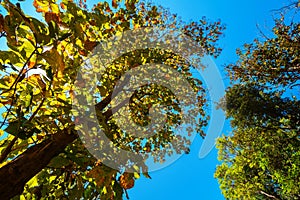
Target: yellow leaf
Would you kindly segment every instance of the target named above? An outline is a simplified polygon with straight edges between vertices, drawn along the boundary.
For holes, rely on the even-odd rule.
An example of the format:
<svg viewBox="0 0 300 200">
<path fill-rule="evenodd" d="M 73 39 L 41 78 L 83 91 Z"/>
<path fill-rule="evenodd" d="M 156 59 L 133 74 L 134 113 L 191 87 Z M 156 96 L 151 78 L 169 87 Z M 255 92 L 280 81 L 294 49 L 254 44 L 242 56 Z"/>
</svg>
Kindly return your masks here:
<svg viewBox="0 0 300 200">
<path fill-rule="evenodd" d="M 110 23 L 105 23 L 104 28 L 106 29 L 110 29 L 111 27 L 110 28 Z"/>
<path fill-rule="evenodd" d="M 34 177 L 28 181 L 27 185 L 30 187 L 34 187 L 40 185 L 38 183 L 38 179 L 36 175 L 35 177 Z"/>
<path fill-rule="evenodd" d="M 133 167 L 136 171 L 140 171 L 139 167 L 136 165 L 133 166 Z"/>
<path fill-rule="evenodd" d="M 19 199 L 22 200 L 26 200 L 25 196 L 23 195 L 21 195 Z"/>
<path fill-rule="evenodd" d="M 0 137 L 2 137 L 4 133 L 4 132 L 1 128 L 0 130 Z"/>
<path fill-rule="evenodd" d="M 105 185 L 102 190 L 103 195 L 104 194 L 107 194 L 107 190 Z"/>
<path fill-rule="evenodd" d="M 137 180 L 138 179 L 140 178 L 140 174 L 136 172 L 134 172 L 134 176 Z"/>
<path fill-rule="evenodd" d="M 45 112 L 44 110 L 44 115 L 51 115 L 51 111 L 49 111 L 48 108 Z"/>
<path fill-rule="evenodd" d="M 59 12 L 59 8 L 57 4 L 51 4 L 51 6 L 50 6 L 53 13 L 58 14 Z"/>
<path fill-rule="evenodd" d="M 50 176 L 49 181 L 50 184 L 52 181 L 56 179 L 56 176 Z"/>
</svg>

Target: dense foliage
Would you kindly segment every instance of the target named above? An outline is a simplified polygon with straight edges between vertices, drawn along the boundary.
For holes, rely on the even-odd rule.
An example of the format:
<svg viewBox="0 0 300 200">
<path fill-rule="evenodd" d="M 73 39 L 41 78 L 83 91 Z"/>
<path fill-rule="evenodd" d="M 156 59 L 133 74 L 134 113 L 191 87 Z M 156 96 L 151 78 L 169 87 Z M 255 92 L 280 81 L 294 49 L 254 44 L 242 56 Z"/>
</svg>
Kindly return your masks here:
<svg viewBox="0 0 300 200">
<path fill-rule="evenodd" d="M 283 18 L 276 19 L 271 38 L 257 39 L 251 44 L 245 44 L 244 48 L 237 51 L 239 58 L 238 62 L 227 66 L 228 72 L 233 84 L 227 89 L 226 94 L 221 104 L 230 120 L 233 129 L 231 134 L 218 139 L 219 158 L 223 163 L 216 168 L 215 176 L 219 181 L 222 192 L 227 199 L 300 199 L 300 194 L 300 103 L 299 98 L 300 64 L 300 24 L 296 15 L 293 21 Z"/>
<path fill-rule="evenodd" d="M 1 46 L 0 57 L 0 90 L 1 94 L 0 105 L 2 114 L 0 152 L 0 199 L 8 199 L 12 197 L 30 199 L 93 199 L 97 198 L 106 199 L 122 199 L 126 190 L 133 187 L 135 179 L 139 178 L 141 169 L 135 167 L 135 173 L 128 173 L 107 167 L 90 155 L 78 138 L 73 121 L 72 107 L 73 87 L 77 72 L 83 61 L 101 41 L 128 30 L 137 29 L 143 27 L 162 27 L 181 30 L 210 54 L 217 57 L 221 50 L 215 44 L 224 28 L 219 22 L 210 22 L 204 19 L 197 22 L 185 23 L 163 8 L 133 0 L 105 2 L 101 2 L 89 9 L 87 5 L 81 0 L 78 5 L 70 0 L 55 1 L 51 0 L 34 0 L 33 5 L 36 11 L 44 18 L 40 19 L 26 15 L 22 9 L 23 3 L 12 4 L 9 0 L 5 0 L 0 3 L 5 10 L 0 16 L 0 23 L 1 41 L 5 41 L 8 48 Z M 126 71 L 139 65 L 152 62 L 166 64 L 184 76 L 192 86 L 198 97 L 199 109 L 196 114 L 201 116 L 198 122 L 198 131 L 201 136 L 205 135 L 202 130 L 207 118 L 204 108 L 206 100 L 202 82 L 192 75 L 191 70 L 197 66 L 192 66 L 184 59 L 171 52 L 158 49 L 146 49 L 133 51 L 121 57 L 108 67 L 99 81 L 99 99 L 95 106 L 101 122 L 108 137 L 122 148 L 142 152 L 151 152 L 156 149 L 169 147 L 171 151 L 155 157 L 162 162 L 168 154 L 187 152 L 188 138 L 180 137 L 174 138 L 173 127 L 180 122 L 178 102 L 174 94 L 166 88 L 151 84 L 145 86 L 135 93 L 131 100 L 132 118 L 140 125 L 147 124 L 148 109 L 154 104 L 163 104 L 169 106 L 167 128 L 146 140 L 130 137 L 123 137 L 123 132 L 115 124 L 110 113 L 113 88 L 118 80 Z M 146 171 L 144 176 L 149 177 Z"/>
</svg>

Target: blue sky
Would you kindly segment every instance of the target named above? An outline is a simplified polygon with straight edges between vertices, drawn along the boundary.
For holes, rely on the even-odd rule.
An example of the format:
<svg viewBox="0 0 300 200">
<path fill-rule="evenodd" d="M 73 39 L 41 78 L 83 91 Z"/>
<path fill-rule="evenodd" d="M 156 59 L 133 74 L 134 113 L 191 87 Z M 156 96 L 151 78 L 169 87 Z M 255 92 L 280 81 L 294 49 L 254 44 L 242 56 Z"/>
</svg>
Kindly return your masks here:
<svg viewBox="0 0 300 200">
<path fill-rule="evenodd" d="M 249 43 L 255 38 L 261 38 L 262 36 L 257 28 L 257 24 L 263 32 L 269 33 L 273 26 L 273 17 L 274 13 L 270 10 L 281 8 L 292 1 L 272 0 L 254 0 L 250 1 L 232 0 L 223 1 L 219 0 L 152 0 L 155 4 L 170 8 L 172 13 L 176 13 L 186 21 L 193 20 L 198 20 L 205 16 L 209 19 L 214 20 L 220 19 L 226 26 L 225 36 L 220 40 L 219 44 L 223 49 L 222 54 L 214 61 L 223 75 L 225 84 L 228 85 L 229 81 L 226 77 L 223 69 L 224 65 L 236 61 L 236 57 L 235 52 L 236 48 L 240 48 L 245 43 Z M 217 163 L 217 152 L 215 148 L 203 159 L 198 159 L 198 153 L 203 140 L 197 137 L 192 144 L 191 153 L 183 156 L 171 165 L 161 170 L 150 173 L 152 180 L 143 178 L 137 181 L 135 187 L 128 191 L 131 200 L 182 200 L 220 200 L 224 199 L 219 188 L 217 181 L 213 176 Z M 231 130 L 227 121 L 222 132 L 226 134 Z"/>
<path fill-rule="evenodd" d="M 226 25 L 227 29 L 224 36 L 219 43 L 223 50 L 221 56 L 214 60 L 220 71 L 222 72 L 225 84 L 228 85 L 228 79 L 224 74 L 223 65 L 236 61 L 235 49 L 241 47 L 245 42 L 250 42 L 255 38 L 261 36 L 256 26 L 259 25 L 262 31 L 267 32 L 271 30 L 272 26 L 272 14 L 271 10 L 279 8 L 290 3 L 292 1 L 272 0 L 251 0 L 253 1 L 221 0 L 152 0 L 155 4 L 170 8 L 171 12 L 176 13 L 186 21 L 193 20 L 198 20 L 205 16 L 209 19 L 214 20 L 220 19 Z M 173 164 L 161 170 L 150 173 L 152 180 L 148 179 L 142 178 L 136 182 L 135 187 L 128 191 L 130 200 L 177 200 L 181 199 L 188 200 L 223 200 L 217 181 L 213 178 L 213 174 L 218 163 L 217 158 L 217 152 L 215 148 L 203 159 L 198 158 L 199 150 L 203 141 L 201 138 L 197 137 L 194 141 L 191 148 L 191 154 L 183 156 Z M 223 129 L 223 133 L 227 134 L 230 130 L 228 121 Z M 33 12 L 27 9 L 25 13 L 32 14 Z"/>
</svg>

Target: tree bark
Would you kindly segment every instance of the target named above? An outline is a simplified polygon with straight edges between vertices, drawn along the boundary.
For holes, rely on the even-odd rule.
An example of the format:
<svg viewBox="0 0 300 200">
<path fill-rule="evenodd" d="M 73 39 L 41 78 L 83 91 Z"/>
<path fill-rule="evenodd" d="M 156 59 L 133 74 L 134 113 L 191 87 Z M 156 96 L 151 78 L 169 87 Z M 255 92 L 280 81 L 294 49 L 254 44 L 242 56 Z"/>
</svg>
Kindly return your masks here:
<svg viewBox="0 0 300 200">
<path fill-rule="evenodd" d="M 7 164 L 0 169 L 0 200 L 7 200 L 17 195 L 19 195 L 23 192 L 25 184 L 33 177 L 39 172 L 47 166 L 51 159 L 63 152 L 66 146 L 73 142 L 78 136 L 76 133 L 69 134 L 67 130 L 64 130 L 59 133 L 54 134 L 51 138 L 29 148 L 23 153 Z"/>
</svg>

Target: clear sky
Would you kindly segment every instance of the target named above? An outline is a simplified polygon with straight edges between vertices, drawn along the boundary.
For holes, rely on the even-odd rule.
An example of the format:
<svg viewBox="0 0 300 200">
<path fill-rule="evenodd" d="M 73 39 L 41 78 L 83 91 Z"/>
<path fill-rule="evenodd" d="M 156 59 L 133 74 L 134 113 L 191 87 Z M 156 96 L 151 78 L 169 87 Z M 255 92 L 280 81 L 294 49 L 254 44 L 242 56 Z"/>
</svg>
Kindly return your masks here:
<svg viewBox="0 0 300 200">
<path fill-rule="evenodd" d="M 228 78 L 225 77 L 223 67 L 224 65 L 236 61 L 235 49 L 241 47 L 246 42 L 250 42 L 255 38 L 261 36 L 257 28 L 257 24 L 264 32 L 270 31 L 272 27 L 272 9 L 277 9 L 290 3 L 290 0 L 254 0 L 250 1 L 234 0 L 152 0 L 155 4 L 170 8 L 172 13 L 176 13 L 186 21 L 193 20 L 198 20 L 205 16 L 209 19 L 214 20 L 221 19 L 222 22 L 226 24 L 227 29 L 224 36 L 218 44 L 224 49 L 219 58 L 214 60 L 223 75 L 225 84 L 228 85 Z M 192 144 L 191 153 L 183 156 L 173 164 L 161 170 L 150 173 L 152 180 L 148 179 L 142 178 L 136 182 L 135 187 L 128 191 L 130 200 L 220 200 L 224 199 L 221 194 L 217 181 L 213 178 L 213 174 L 218 163 L 217 158 L 217 152 L 214 148 L 203 160 L 198 158 L 199 150 L 203 141 L 200 137 L 197 137 Z M 223 129 L 223 133 L 227 134 L 230 130 L 228 121 Z M 30 14 L 34 13 L 27 9 L 26 13 Z M 26 7 L 23 3 L 22 8 Z"/>
<path fill-rule="evenodd" d="M 219 43 L 223 50 L 221 56 L 214 60 L 220 70 L 223 74 L 225 84 L 228 85 L 228 78 L 226 78 L 223 70 L 224 65 L 236 61 L 235 49 L 241 47 L 244 43 L 253 41 L 254 38 L 261 38 L 261 34 L 257 28 L 257 24 L 263 32 L 269 33 L 273 25 L 273 17 L 274 13 L 271 10 L 280 8 L 291 3 L 289 0 L 251 0 L 253 1 L 230 0 L 152 0 L 155 4 L 170 8 L 172 13 L 176 13 L 186 21 L 193 20 L 198 20 L 205 16 L 209 19 L 215 20 L 219 19 L 226 24 L 227 29 L 224 36 Z M 143 178 L 137 181 L 135 187 L 128 191 L 130 200 L 220 200 L 224 199 L 218 185 L 217 180 L 213 178 L 213 174 L 218 163 L 216 149 L 212 150 L 204 159 L 198 159 L 199 148 L 201 147 L 202 139 L 198 138 L 193 141 L 191 152 L 189 155 L 185 155 L 171 165 L 161 170 L 151 173 L 152 180 Z M 229 123 L 227 122 L 223 130 L 226 135 L 230 130 Z"/>
</svg>

